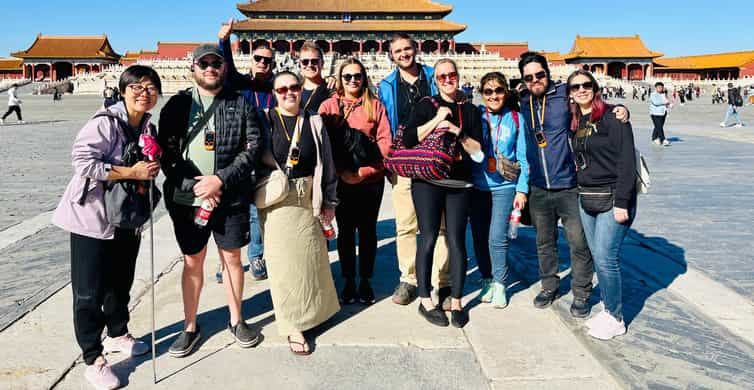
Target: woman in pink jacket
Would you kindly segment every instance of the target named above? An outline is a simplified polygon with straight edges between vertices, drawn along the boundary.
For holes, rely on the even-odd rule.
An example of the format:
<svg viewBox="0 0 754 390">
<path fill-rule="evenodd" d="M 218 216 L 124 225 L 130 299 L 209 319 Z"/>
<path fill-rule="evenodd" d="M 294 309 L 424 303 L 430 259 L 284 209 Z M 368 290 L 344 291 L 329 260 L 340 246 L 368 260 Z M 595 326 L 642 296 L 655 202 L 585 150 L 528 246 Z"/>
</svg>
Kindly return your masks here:
<svg viewBox="0 0 754 390">
<path fill-rule="evenodd" d="M 372 277 L 377 247 L 376 225 L 384 188 L 384 170 L 381 159 L 389 154 L 392 141 L 389 121 L 384 107 L 371 90 L 365 67 L 359 60 L 350 58 L 341 65 L 338 72 L 336 94 L 322 103 L 319 110 L 331 139 L 339 178 L 338 191 L 339 204 L 336 209 L 336 218 L 339 230 L 337 244 L 342 274 L 345 284 L 340 296 L 342 303 L 352 303 L 357 296 L 364 305 L 374 303 L 375 297 L 368 279 Z M 360 282 L 357 294 L 356 283 L 356 261 L 355 238 L 357 229 L 359 236 L 359 272 Z M 367 154 L 377 154 L 366 161 L 354 161 L 354 148 L 359 148 Z M 373 153 L 368 150 L 379 150 Z"/>
</svg>

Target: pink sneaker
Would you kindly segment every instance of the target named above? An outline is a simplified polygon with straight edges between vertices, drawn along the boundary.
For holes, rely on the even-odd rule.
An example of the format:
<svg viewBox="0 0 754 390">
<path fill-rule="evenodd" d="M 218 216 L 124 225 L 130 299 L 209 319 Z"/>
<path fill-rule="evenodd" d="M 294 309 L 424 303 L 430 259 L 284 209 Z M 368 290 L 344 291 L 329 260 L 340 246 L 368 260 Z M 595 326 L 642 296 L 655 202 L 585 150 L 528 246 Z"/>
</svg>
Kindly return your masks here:
<svg viewBox="0 0 754 390">
<path fill-rule="evenodd" d="M 139 356 L 145 354 L 149 351 L 149 346 L 143 342 L 135 339 L 129 334 L 127 334 L 122 336 L 114 338 L 107 337 L 103 343 L 104 351 L 107 353 L 115 353 L 119 352 L 128 354 L 130 356 Z"/>
<path fill-rule="evenodd" d="M 592 323 L 588 333 L 590 336 L 600 340 L 608 340 L 626 333 L 626 328 L 623 320 L 619 321 L 605 311 L 606 315 Z"/>
<path fill-rule="evenodd" d="M 95 388 L 99 390 L 106 390 L 117 389 L 120 385 L 120 381 L 114 374 L 104 358 L 105 357 L 99 356 L 93 365 L 87 366 L 85 373 L 86 380 Z"/>
</svg>

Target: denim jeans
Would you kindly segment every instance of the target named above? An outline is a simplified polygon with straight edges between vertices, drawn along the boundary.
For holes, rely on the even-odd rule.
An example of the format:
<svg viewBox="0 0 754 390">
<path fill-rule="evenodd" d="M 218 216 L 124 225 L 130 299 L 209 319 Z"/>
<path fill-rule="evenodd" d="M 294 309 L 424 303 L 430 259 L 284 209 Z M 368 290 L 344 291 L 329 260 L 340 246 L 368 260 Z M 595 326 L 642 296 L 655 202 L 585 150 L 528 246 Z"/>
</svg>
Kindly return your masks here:
<svg viewBox="0 0 754 390">
<path fill-rule="evenodd" d="M 559 288 L 560 280 L 558 275 L 559 259 L 557 251 L 558 229 L 558 219 L 562 220 L 570 251 L 572 281 L 571 286 L 574 297 L 588 299 L 592 293 L 593 263 L 591 254 L 587 245 L 579 213 L 578 192 L 577 188 L 557 190 L 547 190 L 532 185 L 529 198 L 531 216 L 536 232 L 537 251 L 539 260 L 541 284 L 544 289 L 555 291 Z"/>
<path fill-rule="evenodd" d="M 263 256 L 264 250 L 261 232 L 258 220 L 258 212 L 255 205 L 251 204 L 250 207 L 250 242 L 247 251 L 249 261 L 262 258 Z"/>
<path fill-rule="evenodd" d="M 580 205 L 580 215 L 586 239 L 593 257 L 599 285 L 601 298 L 607 312 L 620 321 L 622 317 L 622 286 L 620 266 L 620 253 L 623 241 L 636 215 L 636 205 L 629 207 L 629 220 L 621 224 L 615 221 L 613 209 L 599 214 L 586 213 Z"/>
<path fill-rule="evenodd" d="M 471 224 L 475 255 L 480 272 L 483 278 L 491 278 L 497 283 L 505 284 L 509 274 L 507 255 L 509 244 L 508 232 L 510 215 L 515 194 L 515 187 L 510 187 L 492 192 L 474 189 L 472 195 Z"/>
<path fill-rule="evenodd" d="M 734 116 L 737 124 L 742 124 L 742 122 L 738 113 L 735 106 L 729 104 L 723 122 L 726 126 L 731 116 Z"/>
</svg>

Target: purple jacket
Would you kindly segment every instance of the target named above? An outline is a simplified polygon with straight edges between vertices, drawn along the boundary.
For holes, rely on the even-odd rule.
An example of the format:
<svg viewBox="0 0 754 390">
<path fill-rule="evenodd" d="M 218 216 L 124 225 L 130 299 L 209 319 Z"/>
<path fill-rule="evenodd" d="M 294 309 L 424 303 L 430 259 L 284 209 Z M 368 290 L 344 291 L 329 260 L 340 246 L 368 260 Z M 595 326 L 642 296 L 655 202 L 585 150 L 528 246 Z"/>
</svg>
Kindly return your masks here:
<svg viewBox="0 0 754 390">
<path fill-rule="evenodd" d="M 88 121 L 77 135 L 72 148 L 72 162 L 74 174 L 66 189 L 54 214 L 52 220 L 53 224 L 63 229 L 79 235 L 99 239 L 113 239 L 115 228 L 108 223 L 105 210 L 104 199 L 104 186 L 111 166 L 122 165 L 121 154 L 127 140 L 111 117 L 98 117 Z M 123 101 L 100 111 L 106 110 L 115 114 L 127 123 L 128 119 Z M 89 190 L 83 204 L 79 204 L 87 177 L 90 178 Z M 151 115 L 146 113 L 141 132 L 149 126 L 149 119 Z"/>
</svg>

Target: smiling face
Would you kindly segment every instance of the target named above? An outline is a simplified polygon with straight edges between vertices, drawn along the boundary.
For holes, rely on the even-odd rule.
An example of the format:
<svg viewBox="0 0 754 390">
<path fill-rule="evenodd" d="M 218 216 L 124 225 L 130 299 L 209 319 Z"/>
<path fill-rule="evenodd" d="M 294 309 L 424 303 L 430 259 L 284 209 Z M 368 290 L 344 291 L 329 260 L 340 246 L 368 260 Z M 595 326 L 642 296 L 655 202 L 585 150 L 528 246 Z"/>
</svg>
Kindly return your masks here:
<svg viewBox="0 0 754 390">
<path fill-rule="evenodd" d="M 145 113 L 155 107 L 158 99 L 159 89 L 149 78 L 145 77 L 138 82 L 140 83 L 129 84 L 125 90 L 123 95 L 125 104 L 128 111 L 134 113 Z"/>
<path fill-rule="evenodd" d="M 289 74 L 285 74 L 276 78 L 273 85 L 273 89 L 278 105 L 281 108 L 290 114 L 297 115 L 300 111 L 299 107 L 301 99 L 301 86 L 296 78 Z"/>
<path fill-rule="evenodd" d="M 340 79 L 345 94 L 355 97 L 360 97 L 362 93 L 365 80 L 364 79 L 364 75 L 362 67 L 358 64 L 349 64 L 342 68 Z"/>
<path fill-rule="evenodd" d="M 302 76 L 308 79 L 314 79 L 320 76 L 322 62 L 322 58 L 320 58 L 319 51 L 315 50 L 302 50 L 300 54 L 300 70 Z"/>
<path fill-rule="evenodd" d="M 226 66 L 223 59 L 213 54 L 209 54 L 195 60 L 194 64 L 192 65 L 193 73 L 193 77 L 197 84 L 204 89 L 209 90 L 216 90 L 222 87 L 224 81 Z"/>
<path fill-rule="evenodd" d="M 272 75 L 272 63 L 274 60 L 274 56 L 272 50 L 266 47 L 259 47 L 252 52 L 252 63 L 251 72 L 255 78 L 259 78 L 265 80 Z"/>
<path fill-rule="evenodd" d="M 523 79 L 528 90 L 535 96 L 543 96 L 548 86 L 548 81 L 545 70 L 539 62 L 530 62 L 523 67 Z"/>
<path fill-rule="evenodd" d="M 486 82 L 482 89 L 482 95 L 484 102 L 485 106 L 491 111 L 495 112 L 499 112 L 502 108 L 505 102 L 506 96 L 504 91 L 505 87 L 498 82 L 500 81 L 492 79 Z"/>
<path fill-rule="evenodd" d="M 595 87 L 590 78 L 584 75 L 577 75 L 570 80 L 569 84 L 570 96 L 574 101 L 574 102 L 580 106 L 590 105 L 594 99 L 595 93 L 594 89 Z"/>
<path fill-rule="evenodd" d="M 444 62 L 439 64 L 435 68 L 435 76 L 436 82 L 441 93 L 446 96 L 453 98 L 458 90 L 458 74 L 454 65 L 449 62 Z"/>
<path fill-rule="evenodd" d="M 415 56 L 416 52 L 411 40 L 407 39 L 398 39 L 390 44 L 390 49 L 393 62 L 401 69 L 411 69 L 415 64 Z"/>
</svg>

